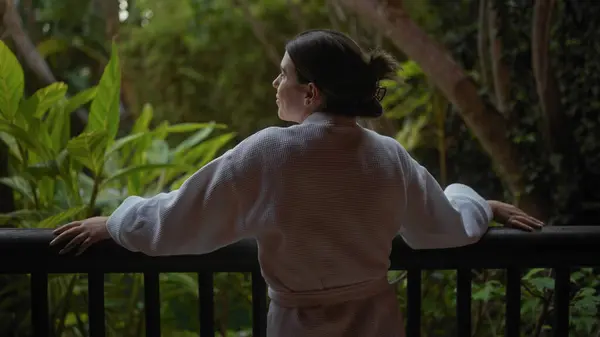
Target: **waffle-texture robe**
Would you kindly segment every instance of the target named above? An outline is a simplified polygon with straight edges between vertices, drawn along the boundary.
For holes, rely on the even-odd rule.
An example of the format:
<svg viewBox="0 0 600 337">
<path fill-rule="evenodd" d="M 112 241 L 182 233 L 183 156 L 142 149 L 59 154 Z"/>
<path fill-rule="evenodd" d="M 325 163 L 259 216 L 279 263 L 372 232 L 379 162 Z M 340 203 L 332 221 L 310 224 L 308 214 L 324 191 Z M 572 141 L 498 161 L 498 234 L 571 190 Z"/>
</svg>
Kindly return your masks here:
<svg viewBox="0 0 600 337">
<path fill-rule="evenodd" d="M 125 248 L 152 256 L 208 253 L 245 238 L 256 238 L 261 269 L 269 288 L 268 337 L 404 337 L 404 328 L 393 288 L 386 281 L 393 238 L 399 235 L 414 249 L 430 249 L 462 246 L 477 242 L 487 230 L 492 214 L 489 204 L 467 185 L 453 184 L 443 190 L 426 169 L 417 163 L 397 141 L 360 127 L 356 122 L 316 112 L 300 124 L 285 128 L 271 127 L 254 134 L 195 173 L 177 190 L 147 198 L 133 196 L 126 199 L 110 217 L 107 225 L 112 238 Z"/>
</svg>

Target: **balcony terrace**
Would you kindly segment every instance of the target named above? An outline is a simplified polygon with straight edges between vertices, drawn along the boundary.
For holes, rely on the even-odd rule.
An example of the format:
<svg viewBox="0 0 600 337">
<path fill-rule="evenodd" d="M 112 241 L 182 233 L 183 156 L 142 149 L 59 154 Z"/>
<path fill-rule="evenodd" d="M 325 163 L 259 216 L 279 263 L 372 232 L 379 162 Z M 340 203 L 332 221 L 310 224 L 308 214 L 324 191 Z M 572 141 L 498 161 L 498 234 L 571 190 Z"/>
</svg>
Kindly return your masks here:
<svg viewBox="0 0 600 337">
<path fill-rule="evenodd" d="M 0 265 L 0 274 L 30 274 L 32 321 L 35 337 L 50 337 L 48 294 L 48 275 L 54 273 L 88 273 L 89 331 L 91 337 L 106 336 L 104 285 L 104 275 L 108 273 L 144 273 L 144 285 L 146 337 L 160 337 L 159 272 L 198 272 L 200 337 L 215 336 L 214 314 L 213 272 L 252 272 L 253 336 L 265 336 L 267 307 L 266 286 L 261 276 L 257 258 L 257 247 L 253 241 L 243 241 L 210 254 L 201 256 L 150 257 L 127 251 L 111 242 L 98 245 L 79 257 L 57 255 L 58 249 L 47 246 L 53 236 L 50 229 L 0 229 L 0 255 L 6 257 Z M 415 251 L 408 248 L 400 238 L 396 239 L 391 257 L 391 270 L 407 270 L 407 337 L 421 336 L 421 271 L 435 269 L 457 269 L 457 330 L 455 336 L 471 336 L 472 269 L 506 269 L 506 315 L 505 336 L 514 337 L 520 335 L 521 279 L 523 270 L 532 267 L 552 268 L 555 281 L 552 336 L 565 337 L 569 335 L 569 309 L 572 296 L 570 274 L 575 268 L 600 266 L 600 227 L 549 227 L 540 232 L 526 233 L 508 229 L 492 229 L 478 244 L 458 249 Z"/>
</svg>

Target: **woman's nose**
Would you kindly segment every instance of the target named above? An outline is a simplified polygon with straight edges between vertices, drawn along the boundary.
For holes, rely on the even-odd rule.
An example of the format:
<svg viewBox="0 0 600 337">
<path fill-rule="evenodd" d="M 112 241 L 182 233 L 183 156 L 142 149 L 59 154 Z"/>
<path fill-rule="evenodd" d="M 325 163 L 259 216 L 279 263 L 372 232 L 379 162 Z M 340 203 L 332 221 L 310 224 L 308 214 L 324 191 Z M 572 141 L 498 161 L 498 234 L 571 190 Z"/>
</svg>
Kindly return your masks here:
<svg viewBox="0 0 600 337">
<path fill-rule="evenodd" d="M 279 85 L 279 76 L 277 77 L 273 80 L 272 85 L 275 89 L 277 89 Z"/>
</svg>

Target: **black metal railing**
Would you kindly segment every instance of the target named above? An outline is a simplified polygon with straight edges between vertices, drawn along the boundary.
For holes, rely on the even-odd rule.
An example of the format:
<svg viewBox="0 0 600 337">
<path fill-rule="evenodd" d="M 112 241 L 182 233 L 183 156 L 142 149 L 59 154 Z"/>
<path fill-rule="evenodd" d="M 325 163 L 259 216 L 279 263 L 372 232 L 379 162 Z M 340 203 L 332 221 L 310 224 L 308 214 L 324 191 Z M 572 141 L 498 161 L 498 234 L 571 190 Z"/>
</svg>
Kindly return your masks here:
<svg viewBox="0 0 600 337">
<path fill-rule="evenodd" d="M 159 272 L 198 272 L 200 337 L 214 336 L 214 313 L 213 272 L 252 272 L 253 337 L 265 336 L 267 307 L 266 286 L 261 276 L 257 258 L 257 248 L 254 241 L 243 241 L 207 255 L 193 256 L 151 257 L 130 252 L 109 242 L 92 247 L 89 252 L 78 257 L 57 255 L 58 248 L 48 247 L 53 235 L 50 230 L 36 229 L 0 229 L 0 256 L 4 257 L 0 266 L 0 274 L 31 273 L 31 300 L 34 337 L 49 337 L 50 326 L 48 303 L 48 275 L 52 273 L 88 273 L 89 319 L 91 337 L 105 336 L 104 291 L 104 273 L 144 273 L 146 336 L 160 336 Z M 567 337 L 569 328 L 570 272 L 571 268 L 600 266 L 600 227 L 549 227 L 540 232 L 527 233 L 506 229 L 492 229 L 475 245 L 455 249 L 414 251 L 407 247 L 401 239 L 395 240 L 391 260 L 391 270 L 407 270 L 407 337 L 421 336 L 421 271 L 428 269 L 457 269 L 457 337 L 471 336 L 471 278 L 473 269 L 506 269 L 506 325 L 505 336 L 519 336 L 521 297 L 521 277 L 523 269 L 532 267 L 553 268 L 555 283 L 553 335 L 557 337 Z"/>
</svg>

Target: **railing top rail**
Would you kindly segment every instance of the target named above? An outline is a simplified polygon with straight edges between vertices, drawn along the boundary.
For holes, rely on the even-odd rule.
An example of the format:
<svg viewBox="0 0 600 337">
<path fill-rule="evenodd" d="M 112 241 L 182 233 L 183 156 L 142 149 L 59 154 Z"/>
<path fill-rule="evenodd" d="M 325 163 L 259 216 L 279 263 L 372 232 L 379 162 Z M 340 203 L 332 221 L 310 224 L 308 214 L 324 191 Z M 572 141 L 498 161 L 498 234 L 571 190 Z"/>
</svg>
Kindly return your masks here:
<svg viewBox="0 0 600 337">
<path fill-rule="evenodd" d="M 257 258 L 257 247 L 254 240 L 245 240 L 206 255 L 190 256 L 150 257 L 142 254 L 130 252 L 108 241 L 93 247 L 87 252 L 77 257 L 70 255 L 58 255 L 59 247 L 49 247 L 49 242 L 53 239 L 52 229 L 12 229 L 0 229 L 0 255 L 2 259 L 0 266 L 0 273 L 14 273 L 38 271 L 51 272 L 134 272 L 154 271 L 171 272 L 222 271 L 250 271 L 259 269 Z M 539 267 L 580 266 L 597 265 L 600 260 L 600 226 L 569 226 L 567 227 L 546 227 L 542 231 L 531 233 L 501 228 L 493 228 L 476 244 L 466 247 L 452 249 L 415 251 L 409 248 L 400 237 L 395 240 L 391 257 L 391 268 L 396 269 L 415 268 L 428 269 Z"/>
</svg>

